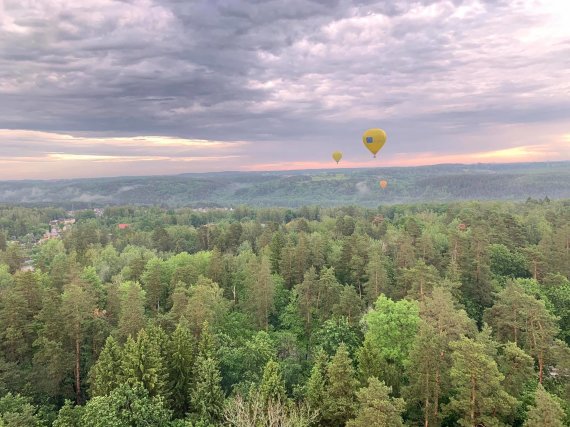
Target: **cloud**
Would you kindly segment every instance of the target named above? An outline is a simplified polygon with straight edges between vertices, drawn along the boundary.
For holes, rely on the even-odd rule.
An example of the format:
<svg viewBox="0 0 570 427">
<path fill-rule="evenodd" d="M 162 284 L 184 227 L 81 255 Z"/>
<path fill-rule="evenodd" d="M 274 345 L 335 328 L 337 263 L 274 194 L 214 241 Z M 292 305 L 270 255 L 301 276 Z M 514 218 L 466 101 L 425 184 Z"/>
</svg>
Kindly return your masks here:
<svg viewBox="0 0 570 427">
<path fill-rule="evenodd" d="M 570 17 L 567 0 L 289 0 L 180 1 L 176 0 L 41 0 L 0 0 L 0 130 L 0 158 L 5 162 L 94 162 L 99 173 L 145 172 L 151 162 L 156 172 L 184 171 L 184 163 L 200 168 L 258 169 L 267 164 L 321 164 L 333 149 L 341 149 L 355 165 L 368 159 L 359 144 L 362 129 L 382 125 L 390 135 L 384 153 L 388 162 L 422 156 L 424 161 L 479 152 L 488 153 L 550 143 L 553 152 L 562 152 L 570 110 Z M 536 133 L 506 132 L 505 127 L 530 128 Z M 54 169 L 43 166 L 34 176 L 52 176 Z M 118 169 L 126 157 L 134 163 L 128 169 Z M 507 150 L 505 160 L 524 157 Z M 137 170 L 135 162 L 146 163 Z"/>
</svg>

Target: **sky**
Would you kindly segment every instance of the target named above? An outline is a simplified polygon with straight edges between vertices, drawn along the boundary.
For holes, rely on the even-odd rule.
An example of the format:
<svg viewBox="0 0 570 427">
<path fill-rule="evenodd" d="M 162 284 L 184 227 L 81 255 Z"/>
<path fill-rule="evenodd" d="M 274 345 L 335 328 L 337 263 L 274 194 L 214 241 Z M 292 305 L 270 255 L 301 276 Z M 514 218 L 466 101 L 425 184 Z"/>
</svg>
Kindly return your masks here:
<svg viewBox="0 0 570 427">
<path fill-rule="evenodd" d="M 408 166 L 445 163 L 471 163 L 570 160 L 570 1 L 564 0 L 54 0 L 0 0 L 0 179 L 51 179 L 106 176 L 151 175 L 230 170 L 273 170 L 336 167 L 330 153 L 339 149 L 345 156 L 338 167 Z M 361 138 L 364 129 L 383 127 L 389 139 L 375 160 L 366 150 Z"/>
</svg>

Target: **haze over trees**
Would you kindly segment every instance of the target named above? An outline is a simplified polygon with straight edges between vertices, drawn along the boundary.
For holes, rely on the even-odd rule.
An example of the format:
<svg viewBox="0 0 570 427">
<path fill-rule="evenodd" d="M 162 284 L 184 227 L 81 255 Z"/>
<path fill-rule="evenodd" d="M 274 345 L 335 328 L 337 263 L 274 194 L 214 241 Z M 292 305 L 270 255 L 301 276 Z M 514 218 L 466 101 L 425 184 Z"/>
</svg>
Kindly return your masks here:
<svg viewBox="0 0 570 427">
<path fill-rule="evenodd" d="M 169 427 L 244 426 L 429 426 L 564 426 L 570 423 L 570 202 L 530 199 L 525 202 L 471 202 L 383 206 L 373 209 L 350 206 L 336 208 L 304 207 L 297 209 L 235 207 L 231 210 L 118 206 L 106 208 L 101 216 L 76 212 L 77 222 L 59 238 L 37 243 L 51 220 L 66 216 L 64 209 L 0 206 L 0 426 L 165 426 Z"/>
<path fill-rule="evenodd" d="M 552 199 L 570 198 L 570 161 L 563 162 L 470 165 L 456 164 L 413 167 L 391 167 L 387 168 L 308 170 L 265 172 L 231 172 L 187 174 L 173 176 L 127 177 L 48 181 L 0 181 L 0 203 L 53 204 L 71 209 L 103 204 L 120 204 L 157 205 L 172 207 L 191 206 L 227 207 L 245 203 L 251 206 L 276 206 L 297 208 L 311 203 L 329 207 L 353 204 L 375 208 L 380 203 L 413 203 L 438 201 L 445 202 L 463 200 L 525 200 L 529 197 L 536 199 L 548 197 Z M 378 187 L 381 180 L 388 181 L 385 190 Z"/>
</svg>

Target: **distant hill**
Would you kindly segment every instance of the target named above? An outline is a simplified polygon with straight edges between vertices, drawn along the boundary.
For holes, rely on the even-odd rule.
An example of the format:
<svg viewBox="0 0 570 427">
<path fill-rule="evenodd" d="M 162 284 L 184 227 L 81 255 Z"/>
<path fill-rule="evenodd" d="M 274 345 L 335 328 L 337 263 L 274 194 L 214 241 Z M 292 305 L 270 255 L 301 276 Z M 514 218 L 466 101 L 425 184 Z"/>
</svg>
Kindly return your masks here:
<svg viewBox="0 0 570 427">
<path fill-rule="evenodd" d="M 519 200 L 548 197 L 552 199 L 570 198 L 570 162 L 551 162 L 545 163 L 491 164 L 462 165 L 456 164 L 399 168 L 337 169 L 267 172 L 232 172 L 189 174 L 153 177 L 128 177 L 40 181 L 0 181 L 0 203 L 72 205 L 76 207 L 127 204 L 162 205 L 174 207 L 185 206 L 230 206 L 241 205 L 293 207 L 315 204 L 326 206 L 354 204 L 367 206 L 415 202 L 469 200 Z M 388 187 L 383 191 L 378 184 L 380 179 L 388 180 Z"/>
</svg>

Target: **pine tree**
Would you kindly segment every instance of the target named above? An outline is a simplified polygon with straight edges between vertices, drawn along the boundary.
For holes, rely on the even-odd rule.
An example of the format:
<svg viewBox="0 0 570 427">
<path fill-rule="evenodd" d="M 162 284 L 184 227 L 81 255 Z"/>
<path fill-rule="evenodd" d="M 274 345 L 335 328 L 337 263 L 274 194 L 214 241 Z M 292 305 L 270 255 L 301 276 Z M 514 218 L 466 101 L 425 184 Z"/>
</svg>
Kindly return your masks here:
<svg viewBox="0 0 570 427">
<path fill-rule="evenodd" d="M 525 389 L 525 385 L 529 383 L 535 375 L 534 368 L 534 362 L 532 357 L 527 354 L 513 343 L 509 341 L 503 348 L 498 361 L 499 368 L 501 372 L 505 377 L 503 384 L 505 391 L 517 399 L 521 398 Z"/>
<path fill-rule="evenodd" d="M 220 323 L 227 312 L 229 303 L 223 296 L 223 292 L 217 284 L 202 276 L 200 276 L 196 285 L 191 288 L 187 308 L 184 314 L 189 323 L 189 327 L 194 334 L 198 336 L 204 322 L 208 322 L 209 324 L 216 325 Z"/>
<path fill-rule="evenodd" d="M 164 309 L 166 299 L 168 292 L 167 285 L 164 281 L 163 263 L 160 259 L 154 258 L 149 261 L 146 266 L 145 271 L 142 277 L 142 281 L 146 295 L 147 306 L 155 312 L 161 311 L 161 308 Z"/>
<path fill-rule="evenodd" d="M 74 373 L 75 383 L 76 403 L 79 404 L 83 401 L 82 380 L 82 370 L 81 359 L 82 347 L 88 325 L 89 320 L 93 318 L 95 303 L 83 287 L 75 283 L 71 283 L 65 290 L 62 296 L 62 302 L 61 313 L 64 320 L 65 328 L 68 335 L 72 342 L 73 352 L 75 356 Z"/>
<path fill-rule="evenodd" d="M 313 324 L 315 319 L 316 301 L 318 293 L 318 279 L 314 268 L 310 268 L 305 274 L 303 282 L 295 287 L 298 298 L 297 299 L 298 309 L 300 314 L 304 321 L 305 329 L 307 336 L 310 336 L 314 326 Z"/>
<path fill-rule="evenodd" d="M 358 408 L 356 418 L 347 422 L 346 427 L 403 427 L 402 413 L 405 407 L 405 403 L 403 399 L 390 397 L 390 388 L 376 378 L 370 378 L 368 387 L 364 388 L 357 392 Z"/>
<path fill-rule="evenodd" d="M 120 291 L 121 296 L 120 301 L 120 309 L 118 327 L 118 332 L 119 336 L 123 342 L 130 336 L 135 338 L 137 334 L 145 325 L 146 321 L 144 311 L 145 292 L 144 292 L 138 283 L 130 282 L 126 282 L 121 284 Z"/>
<path fill-rule="evenodd" d="M 364 291 L 368 305 L 371 306 L 378 298 L 383 293 L 388 294 L 389 281 L 384 258 L 380 252 L 375 251 L 371 256 L 367 268 L 367 275 L 368 279 L 364 286 Z"/>
<path fill-rule="evenodd" d="M 278 231 L 273 234 L 270 245 L 270 257 L 272 273 L 280 273 L 280 268 L 282 257 L 282 251 L 286 243 L 286 239 L 284 235 L 281 231 Z"/>
<path fill-rule="evenodd" d="M 338 303 L 333 306 L 333 314 L 337 317 L 343 317 L 347 319 L 351 325 L 356 325 L 360 319 L 364 308 L 364 303 L 353 286 L 349 285 L 344 285 L 341 289 Z"/>
<path fill-rule="evenodd" d="M 89 373 L 90 393 L 91 397 L 108 395 L 113 390 L 123 383 L 121 371 L 122 350 L 114 338 L 110 335 L 106 341 L 105 345 L 96 363 L 94 364 Z"/>
<path fill-rule="evenodd" d="M 439 276 L 437 270 L 432 266 L 426 265 L 423 260 L 418 260 L 412 268 L 403 269 L 401 275 L 402 288 L 407 290 L 406 297 L 420 301 L 424 301 L 427 296 L 430 296 L 433 288 L 439 280 Z"/>
<path fill-rule="evenodd" d="M 537 361 L 539 370 L 539 382 L 542 383 L 544 374 L 546 360 L 555 338 L 559 330 L 556 319 L 545 306 L 545 302 L 525 293 L 521 286 L 511 281 L 497 296 L 496 303 L 485 312 L 485 318 L 493 328 L 497 337 L 503 342 L 511 341 L 523 348 Z"/>
<path fill-rule="evenodd" d="M 535 402 L 528 412 L 527 419 L 523 426 L 524 427 L 564 427 L 564 412 L 559 402 L 551 395 L 547 392 L 541 384 L 539 384 L 535 394 Z"/>
<path fill-rule="evenodd" d="M 295 247 L 289 242 L 282 248 L 280 256 L 281 256 L 279 264 L 280 268 L 279 269 L 282 277 L 283 277 L 287 289 L 291 289 L 297 284 L 295 274 Z"/>
<path fill-rule="evenodd" d="M 73 357 L 68 348 L 64 348 L 64 343 L 68 342 L 64 326 L 64 320 L 61 315 L 61 296 L 56 289 L 51 288 L 44 290 L 42 309 L 36 317 L 38 333 L 38 337 L 33 344 L 34 348 L 32 378 L 34 386 L 38 391 L 55 397 L 61 393 L 63 380 L 73 369 Z"/>
<path fill-rule="evenodd" d="M 271 275 L 269 258 L 262 257 L 260 261 L 253 264 L 254 270 L 249 272 L 250 278 L 247 282 L 245 302 L 244 303 L 249 312 L 252 316 L 258 328 L 268 330 L 269 326 L 269 316 L 273 313 L 274 308 L 275 285 Z"/>
<path fill-rule="evenodd" d="M 451 343 L 453 363 L 451 371 L 451 378 L 453 394 L 447 409 L 459 415 L 459 425 L 466 427 L 475 427 L 481 424 L 486 425 L 495 425 L 499 423 L 499 416 L 508 414 L 515 406 L 516 400 L 505 391 L 501 383 L 504 379 L 504 375 L 500 373 L 496 363 L 489 354 L 489 350 L 484 338 L 475 340 L 464 337 L 457 341 Z"/>
<path fill-rule="evenodd" d="M 305 274 L 309 267 L 309 250 L 306 235 L 305 233 L 300 233 L 296 247 L 294 249 L 294 263 L 293 268 L 295 280 L 296 283 L 300 283 L 303 279 Z"/>
<path fill-rule="evenodd" d="M 424 426 L 433 425 L 438 425 L 441 419 L 440 404 L 447 394 L 450 382 L 449 373 L 452 364 L 451 357 L 450 342 L 458 339 L 463 335 L 475 335 L 476 327 L 473 321 L 469 318 L 464 310 L 456 308 L 453 297 L 449 291 L 437 286 L 433 290 L 431 297 L 426 297 L 424 301 L 420 306 L 420 315 L 422 319 L 419 332 L 414 341 L 410 355 L 407 372 L 410 384 L 406 391 L 406 396 L 409 404 L 413 406 L 419 404 L 422 409 Z"/>
<path fill-rule="evenodd" d="M 355 377 L 355 373 L 346 346 L 341 343 L 335 355 L 327 366 L 327 391 L 324 402 L 323 420 L 327 425 L 336 426 L 343 426 L 348 420 L 354 416 L 356 404 L 356 393 L 358 382 Z"/>
<path fill-rule="evenodd" d="M 342 293 L 343 288 L 337 281 L 333 267 L 329 268 L 323 268 L 320 272 L 319 278 L 315 290 L 315 314 L 318 319 L 319 323 L 329 319 L 334 312 L 335 306 L 339 301 L 339 293 Z"/>
<path fill-rule="evenodd" d="M 442 357 L 443 349 L 445 345 L 435 329 L 426 322 L 422 321 L 410 353 L 410 359 L 407 372 L 410 383 L 405 392 L 406 397 L 412 407 L 419 404 L 422 410 L 422 420 L 425 427 L 440 425 L 441 418 L 439 407 L 442 393 L 446 384 L 445 378 L 441 378 L 446 373 L 446 359 Z"/>
</svg>

